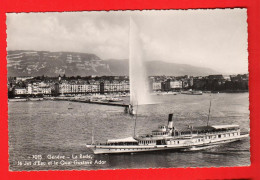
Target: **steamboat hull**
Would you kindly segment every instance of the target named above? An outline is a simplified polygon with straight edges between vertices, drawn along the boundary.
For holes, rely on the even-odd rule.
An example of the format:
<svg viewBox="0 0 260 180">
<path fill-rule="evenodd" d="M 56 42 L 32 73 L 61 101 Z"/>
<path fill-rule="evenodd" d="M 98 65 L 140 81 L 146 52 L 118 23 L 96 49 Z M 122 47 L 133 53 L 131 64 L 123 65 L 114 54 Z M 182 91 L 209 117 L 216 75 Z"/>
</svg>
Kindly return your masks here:
<svg viewBox="0 0 260 180">
<path fill-rule="evenodd" d="M 186 148 L 184 147 L 174 147 L 164 146 L 135 146 L 131 147 L 127 146 L 115 147 L 99 146 L 87 145 L 88 148 L 93 149 L 91 150 L 95 153 L 93 154 L 112 154 L 129 153 L 147 152 L 159 151 L 168 150 L 176 150 L 176 151 L 180 150 L 184 150 Z"/>
<path fill-rule="evenodd" d="M 161 151 L 169 150 L 176 151 L 186 151 L 199 150 L 214 147 L 223 144 L 238 141 L 248 137 L 250 135 L 248 134 L 244 134 L 246 135 L 241 135 L 238 137 L 229 138 L 218 140 L 214 140 L 206 142 L 198 143 L 193 143 L 182 145 L 184 144 L 176 145 L 135 145 L 131 146 L 123 145 L 119 146 L 107 145 L 86 145 L 88 149 L 89 147 L 94 153 L 95 154 L 109 154 L 130 153 L 146 152 Z"/>
</svg>

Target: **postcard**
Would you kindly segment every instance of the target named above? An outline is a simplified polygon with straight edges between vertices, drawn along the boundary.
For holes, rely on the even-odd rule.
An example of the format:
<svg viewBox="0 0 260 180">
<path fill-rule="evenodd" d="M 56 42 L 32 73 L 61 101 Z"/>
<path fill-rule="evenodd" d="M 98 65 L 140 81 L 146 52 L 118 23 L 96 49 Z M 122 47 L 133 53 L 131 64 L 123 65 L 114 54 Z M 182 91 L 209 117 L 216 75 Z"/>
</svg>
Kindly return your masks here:
<svg viewBox="0 0 260 180">
<path fill-rule="evenodd" d="M 129 169 L 205 167 L 227 167 L 250 166 L 250 133 L 248 75 L 247 8 L 242 8 L 225 9 L 156 10 L 130 11 L 87 11 L 73 12 L 7 13 L 6 24 L 7 28 L 8 111 L 9 171 L 81 170 L 118 169 Z"/>
</svg>

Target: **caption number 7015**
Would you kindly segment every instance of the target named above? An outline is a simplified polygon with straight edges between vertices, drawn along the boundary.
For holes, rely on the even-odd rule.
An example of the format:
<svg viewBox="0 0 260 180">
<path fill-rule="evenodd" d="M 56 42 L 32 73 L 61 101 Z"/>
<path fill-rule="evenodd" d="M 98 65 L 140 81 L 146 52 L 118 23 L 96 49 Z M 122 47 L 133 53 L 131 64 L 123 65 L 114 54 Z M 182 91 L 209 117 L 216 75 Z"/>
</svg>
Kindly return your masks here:
<svg viewBox="0 0 260 180">
<path fill-rule="evenodd" d="M 41 160 L 42 159 L 42 155 L 32 155 L 32 158 L 37 160 Z"/>
</svg>

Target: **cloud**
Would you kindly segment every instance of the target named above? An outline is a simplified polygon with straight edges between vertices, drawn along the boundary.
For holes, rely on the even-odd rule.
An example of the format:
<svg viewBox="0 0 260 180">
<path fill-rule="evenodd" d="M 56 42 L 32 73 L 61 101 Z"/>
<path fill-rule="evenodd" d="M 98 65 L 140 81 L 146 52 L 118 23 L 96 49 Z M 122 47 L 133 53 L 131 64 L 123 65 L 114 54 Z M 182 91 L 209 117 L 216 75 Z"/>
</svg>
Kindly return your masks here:
<svg viewBox="0 0 260 180">
<path fill-rule="evenodd" d="M 248 59 L 247 46 L 247 20 L 246 9 L 219 9 L 215 10 L 194 10 L 140 11 L 80 12 L 46 13 L 7 13 L 7 38 L 8 50 L 20 49 L 25 50 L 71 51 L 80 52 L 91 53 L 95 54 L 103 59 L 128 59 L 129 17 L 131 16 L 139 27 L 141 33 L 140 35 L 143 41 L 145 58 L 148 60 L 159 60 L 200 66 L 213 68 L 221 72 L 228 73 L 234 73 L 247 72 Z"/>
<path fill-rule="evenodd" d="M 117 24 L 113 24 L 105 21 L 101 21 L 97 18 L 81 18 L 79 13 L 73 13 L 71 16 L 68 12 L 64 14 L 60 13 L 31 13 L 27 14 L 24 13 L 20 14 L 8 14 L 7 21 L 8 26 L 7 31 L 8 36 L 7 40 L 8 44 L 8 49 L 29 49 L 38 50 L 61 51 L 71 51 L 91 53 L 95 53 L 103 58 L 125 58 L 128 54 L 127 50 L 128 44 L 128 27 L 124 27 Z"/>
</svg>

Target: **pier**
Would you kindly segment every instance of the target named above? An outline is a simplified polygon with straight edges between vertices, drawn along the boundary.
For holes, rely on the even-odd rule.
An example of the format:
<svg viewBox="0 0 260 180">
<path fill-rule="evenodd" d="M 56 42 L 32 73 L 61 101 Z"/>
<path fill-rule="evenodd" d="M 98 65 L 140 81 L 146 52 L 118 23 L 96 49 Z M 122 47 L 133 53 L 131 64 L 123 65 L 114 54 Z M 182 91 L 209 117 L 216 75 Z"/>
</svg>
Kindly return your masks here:
<svg viewBox="0 0 260 180">
<path fill-rule="evenodd" d="M 74 102 L 85 103 L 94 104 L 105 105 L 112 106 L 127 107 L 127 109 L 129 105 L 127 104 L 121 103 L 105 102 L 95 101 L 85 100 L 69 99 L 53 99 L 56 101 L 67 101 Z"/>
</svg>

